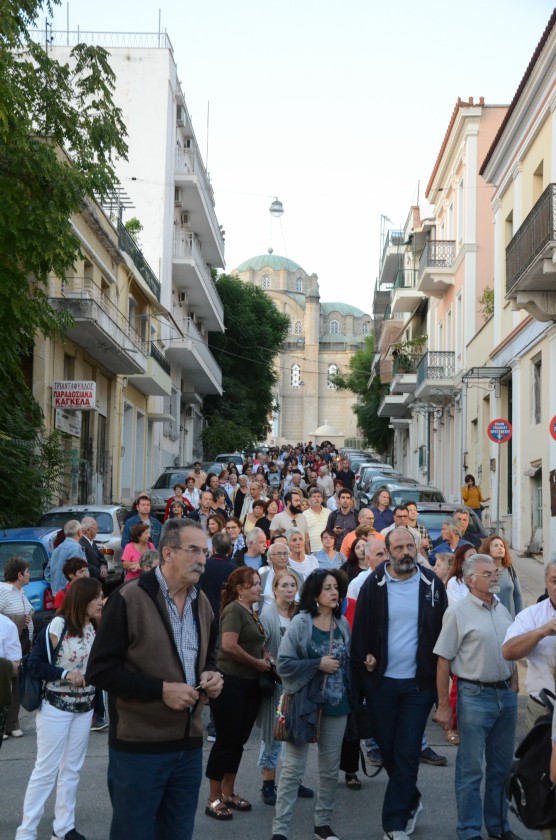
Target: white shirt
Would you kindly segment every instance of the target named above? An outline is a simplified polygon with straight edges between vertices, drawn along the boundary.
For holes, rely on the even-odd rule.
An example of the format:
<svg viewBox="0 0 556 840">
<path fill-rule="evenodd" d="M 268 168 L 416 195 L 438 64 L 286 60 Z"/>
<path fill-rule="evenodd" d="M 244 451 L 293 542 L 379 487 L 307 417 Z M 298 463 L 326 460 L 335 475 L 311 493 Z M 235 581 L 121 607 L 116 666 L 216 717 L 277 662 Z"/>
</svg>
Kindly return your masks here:
<svg viewBox="0 0 556 840">
<path fill-rule="evenodd" d="M 305 556 L 304 560 L 300 563 L 295 561 L 290 557 L 289 562 L 290 567 L 294 570 L 305 580 L 312 571 L 319 568 L 318 560 L 313 554 Z"/>
<path fill-rule="evenodd" d="M 335 495 L 332 495 L 328 500 L 326 504 L 326 506 L 330 511 L 334 511 L 338 509 L 338 502 Z"/>
<path fill-rule="evenodd" d="M 556 665 L 556 636 L 549 636 L 540 640 L 530 652 L 526 658 L 528 664 L 526 682 L 528 693 L 537 699 L 541 690 L 545 688 L 553 690 Z M 505 634 L 504 643 L 515 637 L 539 628 L 550 621 L 556 618 L 556 612 L 549 598 L 548 598 L 519 612 Z"/>
<path fill-rule="evenodd" d="M 469 591 L 463 580 L 459 580 L 454 576 L 448 580 L 446 588 L 448 599 L 449 607 L 466 597 Z"/>
<path fill-rule="evenodd" d="M 5 616 L 0 614 L 0 657 L 13 661 L 20 660 L 22 656 L 22 652 L 17 628 L 14 622 Z"/>
<path fill-rule="evenodd" d="M 307 525 L 310 543 L 310 548 L 312 553 L 320 550 L 322 547 L 321 533 L 326 529 L 330 511 L 326 508 L 321 506 L 321 513 L 316 513 L 310 508 L 303 512 L 303 516 L 306 521 Z"/>
<path fill-rule="evenodd" d="M 373 571 L 370 567 L 368 569 L 359 573 L 350 583 L 348 587 L 347 593 L 347 597 L 350 599 L 357 600 L 362 586 L 365 581 L 372 572 Z"/>
</svg>

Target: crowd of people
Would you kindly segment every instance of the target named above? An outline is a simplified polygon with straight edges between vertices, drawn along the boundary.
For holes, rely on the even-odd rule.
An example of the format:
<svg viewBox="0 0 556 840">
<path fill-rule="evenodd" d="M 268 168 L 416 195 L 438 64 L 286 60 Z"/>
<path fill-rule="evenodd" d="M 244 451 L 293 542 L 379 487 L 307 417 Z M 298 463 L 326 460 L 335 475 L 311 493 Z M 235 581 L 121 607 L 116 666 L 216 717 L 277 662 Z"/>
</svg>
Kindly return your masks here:
<svg viewBox="0 0 556 840">
<path fill-rule="evenodd" d="M 556 560 L 546 566 L 547 598 L 525 609 L 509 546 L 499 534 L 478 543 L 469 532 L 469 512 L 463 507 L 445 521 L 436 541 L 419 521 L 419 506 L 414 502 L 393 506 L 387 489 L 380 488 L 369 508 L 355 509 L 350 460 L 337 458 L 333 447 L 296 446 L 247 459 L 240 474 L 235 464 L 205 476 L 199 463 L 168 501 L 162 526 L 151 513 L 149 494 L 141 493 L 123 531 L 125 582 L 102 603 L 102 563 L 94 554 L 94 526 L 86 520 L 66 522 L 64 550 L 52 555 L 47 574 L 59 599 L 57 615 L 33 649 L 30 662 L 46 688 L 37 717 L 37 756 L 15 840 L 35 840 L 46 801 L 57 779 L 53 840 L 85 840 L 75 823 L 76 793 L 90 730 L 108 718 L 108 788 L 112 809 L 110 839 L 191 839 L 202 781 L 203 739 L 213 743 L 205 767 L 207 795 L 204 815 L 225 823 L 252 809 L 252 792 L 245 790 L 241 770 L 244 748 L 255 727 L 260 727 L 261 800 L 274 809 L 272 840 L 289 838 L 297 798 L 314 799 L 314 835 L 321 840 L 337 840 L 334 818 L 339 777 L 350 791 L 361 791 L 359 749 L 362 738 L 371 764 L 383 767 L 388 777 L 382 808 L 383 840 L 405 840 L 414 832 L 426 804 L 417 784 L 420 763 L 443 767 L 448 761 L 429 746 L 424 732 L 432 710 L 450 745 L 457 746 L 455 785 L 458 840 L 480 840 L 483 824 L 491 840 L 520 840 L 510 826 L 502 787 L 514 754 L 517 713 L 517 659 L 529 660 L 527 722 L 530 728 L 543 712 L 539 691 L 554 688 L 556 617 Z M 33 641 L 32 611 L 21 590 L 28 578 L 28 563 L 14 556 L 6 565 L 6 583 L 0 586 L 0 667 L 0 676 L 11 682 L 10 702 L 0 707 L 0 728 L 5 737 L 21 735 L 15 666 Z M 291 703 L 291 727 L 285 743 L 277 737 L 277 711 L 286 697 Z M 310 748 L 318 752 L 316 791 L 303 783 Z"/>
</svg>

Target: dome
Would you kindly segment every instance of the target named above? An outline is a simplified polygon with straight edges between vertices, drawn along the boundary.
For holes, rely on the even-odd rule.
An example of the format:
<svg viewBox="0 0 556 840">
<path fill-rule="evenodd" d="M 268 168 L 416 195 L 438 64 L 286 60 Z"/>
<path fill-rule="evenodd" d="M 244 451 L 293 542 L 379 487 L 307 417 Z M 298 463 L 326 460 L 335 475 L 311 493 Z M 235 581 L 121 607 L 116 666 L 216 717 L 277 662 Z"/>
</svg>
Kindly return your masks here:
<svg viewBox="0 0 556 840">
<path fill-rule="evenodd" d="M 358 317 L 363 317 L 366 313 L 361 310 L 360 309 L 349 304 L 338 302 L 325 302 L 321 304 L 321 313 L 326 316 L 334 312 L 338 312 L 341 316 L 351 315 Z"/>
<path fill-rule="evenodd" d="M 343 436 L 343 432 L 339 432 L 336 427 L 329 423 L 326 419 L 323 424 L 316 429 L 312 434 L 316 437 L 336 437 Z"/>
<path fill-rule="evenodd" d="M 277 271 L 285 270 L 291 272 L 300 271 L 304 274 L 307 274 L 298 264 L 291 259 L 274 254 L 267 254 L 255 256 L 247 260 L 237 267 L 236 271 L 240 273 L 248 270 L 259 271 L 267 267 Z"/>
</svg>

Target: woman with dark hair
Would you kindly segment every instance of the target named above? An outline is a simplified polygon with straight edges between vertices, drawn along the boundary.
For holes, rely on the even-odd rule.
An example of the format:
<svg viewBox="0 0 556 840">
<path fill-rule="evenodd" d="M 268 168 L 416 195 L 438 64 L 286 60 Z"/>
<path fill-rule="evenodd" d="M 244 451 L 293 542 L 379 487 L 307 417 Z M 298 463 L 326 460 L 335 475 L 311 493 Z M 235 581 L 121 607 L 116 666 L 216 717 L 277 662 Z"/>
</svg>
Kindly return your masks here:
<svg viewBox="0 0 556 840">
<path fill-rule="evenodd" d="M 251 510 L 243 516 L 243 531 L 246 537 L 257 525 L 257 520 L 264 518 L 265 502 L 262 498 L 253 501 Z"/>
<path fill-rule="evenodd" d="M 263 510 L 264 515 L 257 519 L 255 526 L 261 528 L 265 534 L 267 541 L 270 541 L 270 526 L 273 518 L 279 511 L 278 502 L 274 499 L 268 499 L 264 504 Z"/>
<path fill-rule="evenodd" d="M 230 517 L 227 521 L 225 527 L 225 531 L 232 540 L 233 544 L 232 549 L 232 554 L 230 559 L 234 562 L 237 562 L 234 558 L 237 552 L 245 548 L 246 545 L 241 522 L 237 517 Z"/>
<path fill-rule="evenodd" d="M 151 540 L 151 527 L 148 523 L 140 522 L 132 526 L 130 533 L 130 541 L 125 547 L 122 554 L 122 564 L 126 573 L 125 578 L 125 583 L 141 575 L 140 562 L 140 558 L 144 551 L 156 548 Z"/>
<path fill-rule="evenodd" d="M 325 529 L 320 535 L 323 548 L 316 552 L 315 556 L 319 564 L 319 568 L 323 569 L 334 568 L 339 569 L 347 561 L 343 554 L 335 549 L 336 535 L 332 529 Z"/>
<path fill-rule="evenodd" d="M 386 487 L 382 486 L 377 491 L 372 499 L 370 508 L 374 515 L 374 527 L 379 533 L 394 523 L 393 512 L 391 509 L 392 503 L 392 498 L 390 493 Z"/>
<path fill-rule="evenodd" d="M 353 543 L 350 548 L 346 562 L 341 566 L 341 570 L 347 573 L 349 584 L 360 572 L 368 570 L 369 565 L 368 559 L 366 556 L 365 551 L 367 544 L 367 539 L 364 537 L 358 537 Z"/>
<path fill-rule="evenodd" d="M 471 474 L 467 474 L 464 479 L 464 484 L 462 488 L 462 499 L 464 504 L 468 507 L 474 510 L 478 517 L 482 520 L 482 509 L 481 504 L 489 500 L 490 497 L 483 499 L 480 487 L 475 482 L 475 477 Z"/>
<path fill-rule="evenodd" d="M 319 776 L 314 825 L 315 837 L 325 840 L 336 836 L 330 826 L 337 793 L 337 782 L 343 738 L 350 706 L 350 640 L 349 625 L 341 613 L 343 600 L 347 591 L 347 577 L 338 569 L 315 570 L 307 577 L 300 595 L 299 612 L 293 619 L 280 645 L 277 667 L 286 694 L 301 694 L 301 702 L 319 697 L 321 705 L 318 768 Z M 278 785 L 276 811 L 272 832 L 275 837 L 287 837 L 297 795 L 298 784 L 304 773 L 308 755 L 309 743 L 296 744 L 286 741 L 283 765 Z"/>
<path fill-rule="evenodd" d="M 174 495 L 169 498 L 166 505 L 163 521 L 166 522 L 173 514 L 173 508 L 175 503 L 180 503 L 182 507 L 184 515 L 195 510 L 195 509 L 188 498 L 184 496 L 186 485 L 179 482 L 173 486 Z"/>
<path fill-rule="evenodd" d="M 226 524 L 225 518 L 222 515 L 214 513 L 216 514 L 210 514 L 207 518 L 207 530 L 208 548 L 212 553 L 212 539 L 215 535 L 215 534 L 224 532 Z"/>
<path fill-rule="evenodd" d="M 215 725 L 216 737 L 207 762 L 206 775 L 210 782 L 210 794 L 204 814 L 218 820 L 230 820 L 233 816 L 233 810 L 250 811 L 253 805 L 235 792 L 235 781 L 241 760 L 244 745 L 249 737 L 258 713 L 261 700 L 259 674 L 271 670 L 271 657 L 266 647 L 264 630 L 252 608 L 260 599 L 261 586 L 258 572 L 248 566 L 242 566 L 231 573 L 224 587 L 221 598 L 220 628 L 221 644 L 217 661 L 218 669 L 224 676 L 224 687 L 219 697 L 210 703 Z"/>
<path fill-rule="evenodd" d="M 76 796 L 80 772 L 86 754 L 93 712 L 95 688 L 86 684 L 85 674 L 96 626 L 102 612 L 102 594 L 100 582 L 94 578 L 84 577 L 73 582 L 61 607 L 47 629 L 44 645 L 36 644 L 29 660 L 29 669 L 33 677 L 45 680 L 46 688 L 43 700 L 36 716 L 37 740 L 37 758 L 26 792 L 23 809 L 23 820 L 16 833 L 16 840 L 34 840 L 48 798 L 58 777 L 52 840 L 84 840 L 83 835 L 75 829 Z M 49 663 L 46 645 L 52 656 L 57 651 L 55 658 Z"/>
<path fill-rule="evenodd" d="M 32 617 L 34 610 L 23 589 L 30 582 L 30 573 L 29 562 L 22 557 L 12 556 L 7 559 L 4 568 L 4 576 L 5 584 L 0 584 L 0 613 L 12 620 L 16 626 L 23 655 L 29 653 L 33 636 L 33 626 Z M 23 733 L 19 721 L 19 714 L 20 706 L 17 674 L 12 679 L 11 703 L 8 708 L 6 721 L 4 738 L 10 735 L 16 738 L 22 737 Z"/>
<path fill-rule="evenodd" d="M 448 597 L 449 606 L 466 597 L 469 591 L 463 579 L 463 562 L 469 557 L 478 552 L 471 544 L 462 544 L 455 549 L 449 578 L 446 585 L 446 589 Z"/>
<path fill-rule="evenodd" d="M 500 535 L 491 535 L 483 541 L 479 549 L 479 553 L 490 555 L 498 569 L 500 574 L 499 581 L 500 589 L 498 596 L 501 602 L 511 614 L 512 618 L 523 609 L 523 603 L 521 586 L 512 562 L 511 553 L 508 543 Z"/>
</svg>

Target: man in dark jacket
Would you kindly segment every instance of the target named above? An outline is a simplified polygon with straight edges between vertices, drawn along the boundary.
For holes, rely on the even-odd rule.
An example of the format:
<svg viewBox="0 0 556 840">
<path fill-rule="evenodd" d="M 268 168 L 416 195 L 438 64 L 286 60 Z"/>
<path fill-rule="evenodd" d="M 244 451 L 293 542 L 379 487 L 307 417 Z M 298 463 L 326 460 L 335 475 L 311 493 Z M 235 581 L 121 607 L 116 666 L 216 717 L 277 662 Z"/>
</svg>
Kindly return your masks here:
<svg viewBox="0 0 556 840">
<path fill-rule="evenodd" d="M 171 840 L 192 840 L 202 770 L 202 710 L 205 699 L 217 697 L 222 689 L 222 679 L 215 666 L 216 625 L 209 601 L 197 586 L 205 567 L 208 541 L 200 526 L 187 519 L 170 519 L 163 527 L 159 543 L 160 565 L 117 590 L 108 600 L 89 660 L 86 677 L 88 682 L 108 692 L 110 716 L 108 784 L 113 810 L 110 840 L 120 840 L 124 837 L 142 840 L 155 836 Z"/>
<path fill-rule="evenodd" d="M 386 535 L 385 543 L 390 558 L 378 567 L 363 584 L 357 603 L 352 634 L 352 663 L 362 676 L 366 699 L 375 723 L 375 736 L 389 779 L 383 804 L 382 817 L 384 840 L 412 833 L 422 808 L 421 797 L 416 785 L 423 732 L 436 696 L 436 657 L 432 651 L 442 627 L 442 619 L 447 606 L 447 597 L 443 584 L 433 572 L 416 564 L 417 548 L 412 534 L 407 528 L 398 527 Z"/>
<path fill-rule="evenodd" d="M 100 552 L 94 541 L 98 533 L 98 526 L 96 520 L 92 517 L 87 516 L 81 520 L 82 536 L 79 542 L 84 550 L 88 566 L 90 576 L 100 580 L 101 582 L 105 580 L 108 571 L 107 560 Z"/>
<path fill-rule="evenodd" d="M 212 539 L 212 555 L 207 559 L 205 571 L 200 580 L 200 587 L 209 600 L 216 620 L 218 622 L 220 611 L 220 598 L 223 584 L 227 581 L 230 574 L 239 567 L 231 559 L 233 544 L 232 539 L 227 534 L 217 533 Z"/>
</svg>

